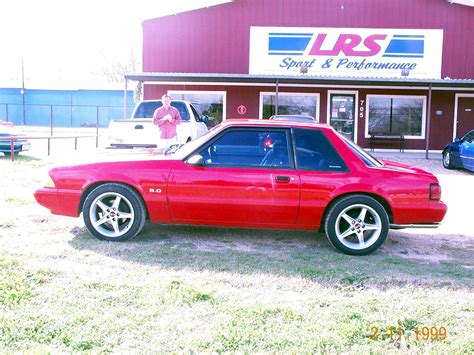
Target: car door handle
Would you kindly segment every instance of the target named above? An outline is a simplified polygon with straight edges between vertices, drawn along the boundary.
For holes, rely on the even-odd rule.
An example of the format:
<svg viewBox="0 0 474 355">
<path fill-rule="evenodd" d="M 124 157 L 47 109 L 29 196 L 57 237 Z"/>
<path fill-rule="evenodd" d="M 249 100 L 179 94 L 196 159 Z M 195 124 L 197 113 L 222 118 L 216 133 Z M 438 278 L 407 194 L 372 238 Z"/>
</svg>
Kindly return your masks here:
<svg viewBox="0 0 474 355">
<path fill-rule="evenodd" d="M 275 178 L 277 182 L 288 182 L 290 181 L 290 177 L 286 176 L 276 176 Z"/>
<path fill-rule="evenodd" d="M 138 129 L 144 129 L 144 126 L 142 125 L 137 125 L 133 128 Z"/>
</svg>

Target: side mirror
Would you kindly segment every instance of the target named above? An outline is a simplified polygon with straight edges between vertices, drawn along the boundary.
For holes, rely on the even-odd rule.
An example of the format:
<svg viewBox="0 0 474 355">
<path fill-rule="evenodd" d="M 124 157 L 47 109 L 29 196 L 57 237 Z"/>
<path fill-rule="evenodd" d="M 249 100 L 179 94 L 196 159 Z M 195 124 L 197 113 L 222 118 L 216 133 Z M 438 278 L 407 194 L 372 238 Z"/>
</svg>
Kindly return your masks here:
<svg viewBox="0 0 474 355">
<path fill-rule="evenodd" d="M 191 157 L 187 159 L 187 164 L 194 166 L 204 166 L 204 160 L 202 156 L 198 154 L 194 154 L 196 155 L 192 155 Z"/>
<path fill-rule="evenodd" d="M 460 138 L 455 138 L 454 143 L 460 143 Z"/>
<path fill-rule="evenodd" d="M 207 122 L 209 119 L 210 118 L 206 115 L 202 115 L 200 118 L 202 122 Z"/>
</svg>

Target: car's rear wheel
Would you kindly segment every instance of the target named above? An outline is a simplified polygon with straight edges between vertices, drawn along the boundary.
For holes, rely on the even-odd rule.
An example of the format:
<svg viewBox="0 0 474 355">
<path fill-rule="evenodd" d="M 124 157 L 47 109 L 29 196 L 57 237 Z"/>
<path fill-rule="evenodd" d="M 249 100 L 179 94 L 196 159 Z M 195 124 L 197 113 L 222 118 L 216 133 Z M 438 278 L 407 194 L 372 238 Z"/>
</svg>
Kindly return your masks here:
<svg viewBox="0 0 474 355">
<path fill-rule="evenodd" d="M 451 155 L 449 150 L 445 150 L 443 153 L 443 167 L 447 169 L 453 169 L 453 167 L 451 159 Z"/>
<path fill-rule="evenodd" d="M 121 184 L 113 183 L 107 183 L 97 187 L 89 193 L 85 200 L 83 208 L 83 217 L 87 228 L 95 237 L 101 240 L 116 241 L 123 241 L 133 239 L 142 229 L 146 219 L 146 214 L 144 204 L 139 194 L 129 187 Z"/>
<path fill-rule="evenodd" d="M 372 253 L 380 247 L 384 242 L 388 234 L 389 225 L 389 221 L 387 213 L 383 206 L 376 199 L 363 195 L 352 195 L 343 198 L 334 203 L 329 210 L 325 222 L 325 230 L 327 238 L 334 247 L 345 254 L 354 255 L 364 255 Z"/>
</svg>

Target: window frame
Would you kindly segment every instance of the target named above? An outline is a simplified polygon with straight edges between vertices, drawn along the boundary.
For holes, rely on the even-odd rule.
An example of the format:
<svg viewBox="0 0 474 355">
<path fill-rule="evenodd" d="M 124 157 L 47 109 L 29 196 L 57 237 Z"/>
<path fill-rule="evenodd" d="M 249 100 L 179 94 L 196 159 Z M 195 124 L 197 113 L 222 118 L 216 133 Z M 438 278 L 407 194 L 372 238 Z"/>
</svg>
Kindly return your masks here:
<svg viewBox="0 0 474 355">
<path fill-rule="evenodd" d="M 309 96 L 316 97 L 317 101 L 316 106 L 315 118 L 317 122 L 321 122 L 320 119 L 320 93 L 297 92 L 278 92 L 278 97 L 285 96 Z M 263 116 L 263 96 L 265 95 L 269 95 L 276 96 L 276 94 L 273 90 L 273 92 L 260 91 L 262 92 L 259 92 L 259 119 L 264 119 Z"/>
<path fill-rule="evenodd" d="M 404 135 L 404 139 L 415 140 L 425 140 L 426 113 L 427 111 L 426 106 L 427 100 L 427 96 L 423 95 L 394 95 L 374 94 L 370 94 L 366 96 L 366 105 L 365 134 L 365 138 L 370 138 L 371 136 L 368 131 L 369 130 L 370 110 L 370 98 L 381 98 L 392 99 L 396 98 L 415 99 L 419 99 L 423 100 L 422 109 L 421 135 Z"/>
<path fill-rule="evenodd" d="M 292 128 L 291 131 L 293 152 L 295 167 L 297 171 L 305 172 L 318 173 L 346 173 L 350 172 L 349 167 L 343 157 L 334 145 L 327 135 L 324 130 L 320 129 L 295 128 Z M 306 131 L 317 131 L 321 133 L 325 138 L 327 142 L 332 148 L 342 162 L 343 166 L 341 170 L 319 169 L 308 169 L 300 168 L 298 162 L 297 151 L 296 136 L 297 130 Z"/>
<path fill-rule="evenodd" d="M 277 127 L 230 127 L 220 132 L 205 144 L 199 147 L 186 157 L 183 161 L 186 161 L 189 157 L 200 153 L 201 150 L 207 149 L 216 141 L 221 138 L 225 135 L 232 132 L 239 131 L 281 132 L 285 132 L 287 143 L 287 149 L 289 161 L 289 167 L 267 166 L 243 165 L 224 165 L 220 164 L 212 165 L 204 165 L 203 168 L 216 168 L 259 169 L 286 170 L 296 170 L 295 166 L 296 166 L 294 154 L 293 142 L 293 138 L 292 133 L 290 128 L 282 127 L 281 128 Z"/>
</svg>

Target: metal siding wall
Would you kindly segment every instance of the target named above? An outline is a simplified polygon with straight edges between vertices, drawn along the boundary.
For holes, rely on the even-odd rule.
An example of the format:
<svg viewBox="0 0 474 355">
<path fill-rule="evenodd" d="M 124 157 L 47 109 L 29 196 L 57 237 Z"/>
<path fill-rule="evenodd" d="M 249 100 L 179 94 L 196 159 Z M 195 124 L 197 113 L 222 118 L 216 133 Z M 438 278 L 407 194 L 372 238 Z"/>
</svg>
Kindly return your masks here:
<svg viewBox="0 0 474 355">
<path fill-rule="evenodd" d="M 123 118 L 123 91 L 117 90 L 45 90 L 25 89 L 25 123 L 28 125 L 49 126 L 50 122 L 52 108 L 53 114 L 53 122 L 54 126 L 76 127 L 86 123 L 95 125 L 97 118 L 97 107 L 99 107 L 99 125 L 105 128 L 108 124 L 110 119 Z M 22 97 L 21 99 L 20 88 L 15 89 L 0 89 L 0 120 L 6 120 L 6 106 L 8 106 L 8 120 L 16 125 L 21 125 L 23 118 Z M 128 110 L 130 116 L 133 109 L 133 92 L 129 91 L 128 97 L 128 101 L 132 103 Z"/>
<path fill-rule="evenodd" d="M 450 4 L 442 0 L 350 0 L 342 1 L 306 0 L 239 0 L 234 2 L 156 19 L 148 20 L 143 23 L 144 33 L 144 52 L 143 65 L 144 71 L 157 72 L 230 73 L 248 73 L 249 41 L 249 26 L 345 27 L 378 28 L 409 28 L 444 29 L 444 39 L 442 77 L 448 76 L 452 78 L 474 78 L 474 66 L 470 62 L 474 45 L 474 8 L 455 4 Z"/>
</svg>

